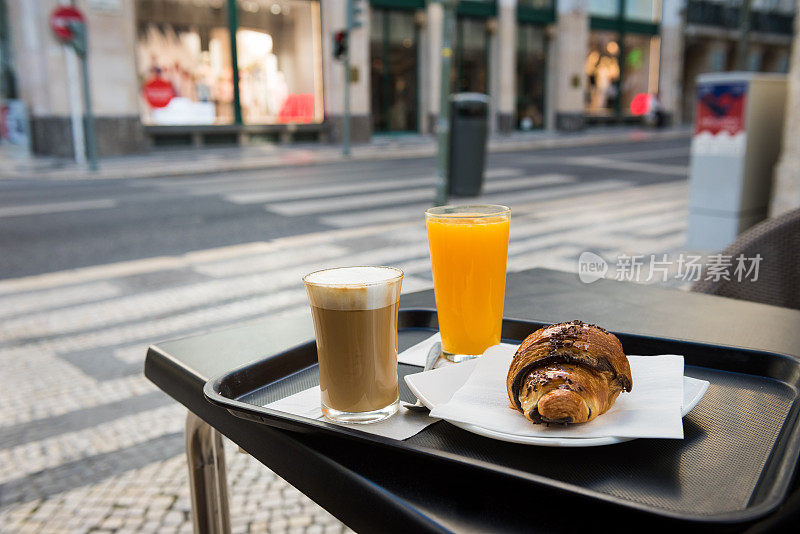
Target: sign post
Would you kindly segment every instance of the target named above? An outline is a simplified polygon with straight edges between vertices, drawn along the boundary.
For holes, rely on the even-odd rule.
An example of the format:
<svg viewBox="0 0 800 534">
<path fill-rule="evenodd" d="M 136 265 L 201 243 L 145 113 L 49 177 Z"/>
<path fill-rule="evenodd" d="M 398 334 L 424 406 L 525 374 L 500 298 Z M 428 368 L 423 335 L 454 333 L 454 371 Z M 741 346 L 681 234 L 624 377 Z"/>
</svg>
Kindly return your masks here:
<svg viewBox="0 0 800 534">
<path fill-rule="evenodd" d="M 70 118 L 73 142 L 74 160 L 80 165 L 86 165 L 86 160 L 85 139 L 82 109 L 82 95 L 77 53 L 70 47 L 65 47 L 66 72 L 70 107 Z"/>
<path fill-rule="evenodd" d="M 351 67 L 350 56 L 349 38 L 352 31 L 363 26 L 359 16 L 364 12 L 359 0 L 345 0 L 345 29 L 335 32 L 333 43 L 333 55 L 336 60 L 342 61 L 344 74 L 344 85 L 343 90 L 344 102 L 342 120 L 342 151 L 344 156 L 349 156 L 351 139 L 350 84 L 356 82 L 358 77 L 357 69 Z"/>
<path fill-rule="evenodd" d="M 72 47 L 80 60 L 83 82 L 84 116 L 84 121 L 86 148 L 86 153 L 89 163 L 89 168 L 93 171 L 97 170 L 96 143 L 90 93 L 87 53 L 88 45 L 86 23 L 83 15 L 75 6 L 63 5 L 55 8 L 50 17 L 51 28 L 56 38 L 63 43 Z M 75 144 L 79 145 L 81 141 L 74 139 Z"/>
<path fill-rule="evenodd" d="M 350 139 L 351 135 L 350 130 L 350 51 L 348 42 L 345 48 L 343 59 L 344 81 L 344 102 L 343 113 L 342 136 L 342 151 L 344 156 L 350 156 Z M 352 30 L 353 18 L 353 13 L 352 8 L 353 4 L 353 0 L 346 0 L 345 4 L 346 6 L 346 37 L 349 42 L 349 36 Z"/>
<path fill-rule="evenodd" d="M 440 206 L 447 203 L 448 181 L 448 174 L 450 125 L 449 121 L 450 103 L 450 76 L 453 57 L 452 43 L 455 32 L 455 9 L 459 0 L 439 0 L 443 8 L 443 26 L 440 55 L 441 76 L 440 93 L 440 109 L 436 127 L 438 140 L 438 150 L 435 205 Z"/>
</svg>

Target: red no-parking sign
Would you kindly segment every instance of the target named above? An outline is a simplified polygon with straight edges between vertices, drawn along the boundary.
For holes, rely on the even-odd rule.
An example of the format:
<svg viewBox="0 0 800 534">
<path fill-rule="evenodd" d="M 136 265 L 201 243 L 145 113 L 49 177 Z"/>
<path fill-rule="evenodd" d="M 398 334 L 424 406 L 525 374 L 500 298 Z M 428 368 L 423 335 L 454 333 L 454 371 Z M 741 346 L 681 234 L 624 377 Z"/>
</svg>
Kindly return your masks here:
<svg viewBox="0 0 800 534">
<path fill-rule="evenodd" d="M 63 42 L 70 42 L 75 36 L 70 26 L 73 23 L 85 24 L 85 19 L 82 13 L 76 8 L 72 6 L 59 6 L 52 11 L 50 18 L 50 26 L 56 37 Z"/>
<path fill-rule="evenodd" d="M 175 95 L 175 91 L 172 84 L 167 81 L 157 77 L 151 79 L 144 84 L 143 91 L 145 98 L 150 106 L 154 108 L 161 108 L 167 106 Z"/>
</svg>

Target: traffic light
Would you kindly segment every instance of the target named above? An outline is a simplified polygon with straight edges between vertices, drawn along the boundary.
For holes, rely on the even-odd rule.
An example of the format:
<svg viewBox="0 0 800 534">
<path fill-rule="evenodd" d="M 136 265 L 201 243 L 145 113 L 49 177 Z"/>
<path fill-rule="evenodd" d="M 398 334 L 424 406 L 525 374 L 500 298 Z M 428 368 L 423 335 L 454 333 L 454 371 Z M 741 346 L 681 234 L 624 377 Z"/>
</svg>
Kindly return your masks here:
<svg viewBox="0 0 800 534">
<path fill-rule="evenodd" d="M 344 30 L 339 30 L 334 35 L 334 46 L 333 55 L 336 60 L 341 60 L 347 55 L 348 51 L 348 32 Z"/>
</svg>

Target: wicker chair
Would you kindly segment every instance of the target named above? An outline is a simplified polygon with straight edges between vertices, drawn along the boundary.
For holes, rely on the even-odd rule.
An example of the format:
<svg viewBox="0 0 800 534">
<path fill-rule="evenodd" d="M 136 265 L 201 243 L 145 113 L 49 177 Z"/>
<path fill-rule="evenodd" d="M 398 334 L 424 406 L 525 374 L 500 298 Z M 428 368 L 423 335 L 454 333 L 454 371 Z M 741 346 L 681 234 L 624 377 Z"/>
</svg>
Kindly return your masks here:
<svg viewBox="0 0 800 534">
<path fill-rule="evenodd" d="M 745 280 L 740 282 L 732 275 L 730 280 L 706 280 L 705 271 L 703 277 L 692 286 L 692 291 L 796 309 L 800 309 L 800 208 L 778 217 L 764 221 L 746 231 L 720 254 L 732 257 L 735 265 L 736 257 L 743 253 L 745 258 L 752 258 L 760 254 L 762 259 L 759 265 L 757 281 Z"/>
</svg>

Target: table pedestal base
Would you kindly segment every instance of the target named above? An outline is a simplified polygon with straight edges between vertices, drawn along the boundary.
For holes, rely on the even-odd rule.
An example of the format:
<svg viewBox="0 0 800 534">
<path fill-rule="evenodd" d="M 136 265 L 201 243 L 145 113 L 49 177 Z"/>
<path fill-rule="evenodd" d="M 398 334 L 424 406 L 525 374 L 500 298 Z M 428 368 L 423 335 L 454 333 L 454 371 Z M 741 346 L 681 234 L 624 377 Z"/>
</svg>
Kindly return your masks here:
<svg viewBox="0 0 800 534">
<path fill-rule="evenodd" d="M 195 534 L 230 534 L 231 530 L 227 490 L 225 457 L 221 434 L 203 420 L 192 413 L 188 412 L 186 422 L 186 451 L 191 492 L 192 521 Z"/>
</svg>

